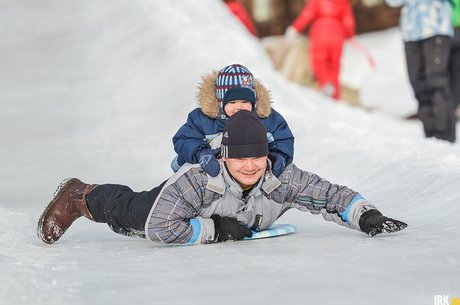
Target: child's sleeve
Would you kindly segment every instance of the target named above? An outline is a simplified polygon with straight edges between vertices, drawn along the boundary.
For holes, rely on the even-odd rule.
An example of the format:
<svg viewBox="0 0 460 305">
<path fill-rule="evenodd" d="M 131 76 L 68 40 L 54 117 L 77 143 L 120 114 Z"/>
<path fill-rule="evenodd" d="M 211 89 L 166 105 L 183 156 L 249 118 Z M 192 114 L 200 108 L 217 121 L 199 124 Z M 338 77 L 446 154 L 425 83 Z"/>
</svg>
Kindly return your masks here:
<svg viewBox="0 0 460 305">
<path fill-rule="evenodd" d="M 269 144 L 269 150 L 272 152 L 284 153 L 283 154 L 286 158 L 286 165 L 291 163 L 293 161 L 294 153 L 294 137 L 287 123 L 283 117 L 279 113 L 272 109 L 272 114 L 266 119 L 262 120 L 262 122 L 265 126 L 269 135 L 268 134 Z"/>
<path fill-rule="evenodd" d="M 194 164 L 199 162 L 196 159 L 196 152 L 201 149 L 209 146 L 205 139 L 205 134 L 202 128 L 200 121 L 200 115 L 201 111 L 197 108 L 188 115 L 187 121 L 177 132 L 173 137 L 174 150 L 178 155 L 177 161 L 180 166 L 186 163 L 190 163 Z"/>
</svg>

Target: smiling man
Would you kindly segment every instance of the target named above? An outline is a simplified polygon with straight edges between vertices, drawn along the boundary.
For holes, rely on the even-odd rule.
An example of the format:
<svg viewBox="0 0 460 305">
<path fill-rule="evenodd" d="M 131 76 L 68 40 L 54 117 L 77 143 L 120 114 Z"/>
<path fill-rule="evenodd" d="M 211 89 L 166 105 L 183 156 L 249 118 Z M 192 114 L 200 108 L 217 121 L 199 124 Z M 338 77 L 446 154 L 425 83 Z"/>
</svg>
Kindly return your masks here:
<svg viewBox="0 0 460 305">
<path fill-rule="evenodd" d="M 43 213 L 38 224 L 38 236 L 45 242 L 51 244 L 58 240 L 76 219 L 83 216 L 95 222 L 107 223 L 114 232 L 130 236 L 137 236 L 164 243 L 194 244 L 219 242 L 230 240 L 241 240 L 252 235 L 252 231 L 257 231 L 269 228 L 283 213 L 292 208 L 323 215 L 324 219 L 362 231 L 371 236 L 384 232 L 389 233 L 398 231 L 407 227 L 406 223 L 383 216 L 373 204 L 351 189 L 331 183 L 312 173 L 301 170 L 293 164 L 288 165 L 278 178 L 272 174 L 265 128 L 254 113 L 242 110 L 229 118 L 224 129 L 221 147 L 220 172 L 216 177 L 211 177 L 198 165 L 185 164 L 179 171 L 159 186 L 150 191 L 136 192 L 125 186 L 112 184 L 96 185 L 86 184 L 75 178 L 64 181 Z"/>
</svg>

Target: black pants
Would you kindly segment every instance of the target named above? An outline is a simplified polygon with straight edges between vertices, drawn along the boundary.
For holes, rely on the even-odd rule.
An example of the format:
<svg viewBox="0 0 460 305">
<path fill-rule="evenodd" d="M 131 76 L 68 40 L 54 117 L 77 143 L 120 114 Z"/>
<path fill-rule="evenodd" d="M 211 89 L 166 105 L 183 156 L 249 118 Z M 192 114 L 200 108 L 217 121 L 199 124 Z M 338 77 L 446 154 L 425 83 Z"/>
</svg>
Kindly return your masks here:
<svg viewBox="0 0 460 305">
<path fill-rule="evenodd" d="M 452 42 L 450 57 L 450 62 L 449 66 L 450 74 L 450 83 L 454 101 L 455 108 L 460 106 L 460 27 L 455 27 L 455 34 L 454 38 Z"/>
<path fill-rule="evenodd" d="M 156 198 L 159 194 L 166 181 L 149 191 L 135 192 L 127 186 L 110 184 L 99 185 L 88 194 L 86 198 L 87 205 L 96 222 L 107 223 L 110 228 L 115 232 L 123 235 L 132 236 L 136 236 L 145 238 L 145 224 L 150 211 Z"/>
<path fill-rule="evenodd" d="M 456 123 L 454 102 L 452 96 L 449 77 L 448 68 L 450 52 L 451 37 L 439 35 L 421 41 L 405 42 L 405 49 L 407 66 L 409 79 L 419 105 L 418 111 L 418 115 L 423 124 L 426 137 L 434 137 L 452 142 L 455 142 L 455 127 Z"/>
</svg>

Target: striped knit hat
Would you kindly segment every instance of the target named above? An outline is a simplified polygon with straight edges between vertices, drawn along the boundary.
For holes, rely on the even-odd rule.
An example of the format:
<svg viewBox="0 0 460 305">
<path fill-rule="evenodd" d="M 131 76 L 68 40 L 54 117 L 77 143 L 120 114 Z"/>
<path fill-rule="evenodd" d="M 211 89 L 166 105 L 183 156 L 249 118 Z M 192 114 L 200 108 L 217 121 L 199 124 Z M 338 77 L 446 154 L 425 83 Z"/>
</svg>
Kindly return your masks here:
<svg viewBox="0 0 460 305">
<path fill-rule="evenodd" d="M 228 102 L 236 100 L 245 100 L 251 102 L 255 107 L 256 98 L 254 78 L 251 72 L 245 67 L 239 64 L 233 64 L 228 66 L 227 66 L 220 70 L 216 79 L 216 96 L 220 104 L 222 111 Z"/>
</svg>

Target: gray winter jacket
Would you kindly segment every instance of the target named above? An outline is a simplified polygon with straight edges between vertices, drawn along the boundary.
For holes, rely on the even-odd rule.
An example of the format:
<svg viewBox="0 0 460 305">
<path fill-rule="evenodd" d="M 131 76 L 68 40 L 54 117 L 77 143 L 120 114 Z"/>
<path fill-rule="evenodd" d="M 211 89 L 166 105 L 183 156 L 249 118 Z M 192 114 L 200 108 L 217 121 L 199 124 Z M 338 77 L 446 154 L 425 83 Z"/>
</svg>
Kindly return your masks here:
<svg viewBox="0 0 460 305">
<path fill-rule="evenodd" d="M 243 199 L 243 191 L 239 184 L 232 179 L 221 160 L 221 173 L 216 177 L 210 177 L 197 165 L 186 164 L 167 181 L 153 205 L 146 222 L 146 235 L 149 240 L 167 243 L 196 244 L 214 242 L 214 224 L 210 216 L 214 214 L 236 218 L 243 224 L 257 231 L 269 228 L 287 209 L 295 208 L 315 214 L 322 214 L 325 220 L 332 221 L 359 230 L 359 218 L 364 211 L 375 208 L 371 203 L 349 188 L 331 183 L 314 174 L 299 169 L 293 164 L 288 165 L 282 174 L 277 178 L 271 174 L 269 165 L 264 176 L 250 192 L 248 196 Z"/>
</svg>

